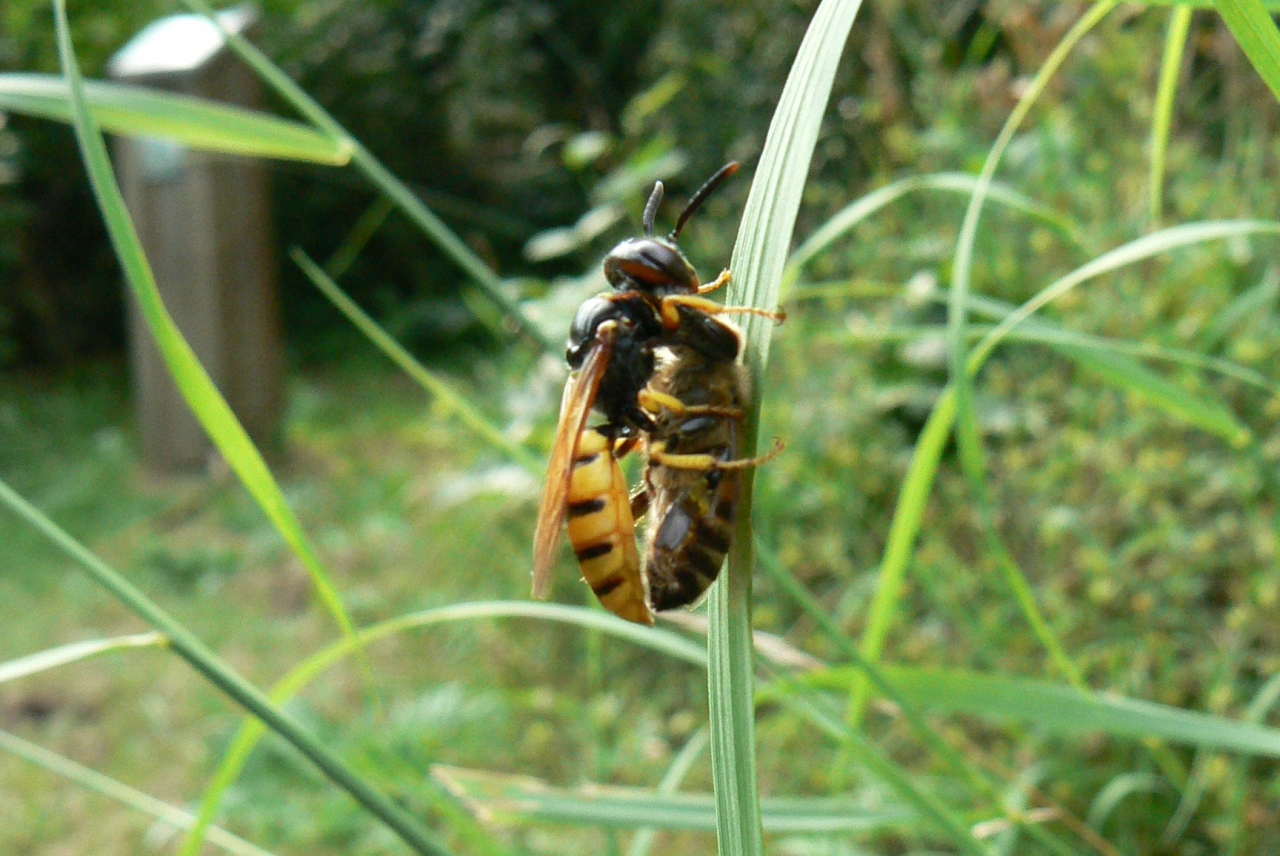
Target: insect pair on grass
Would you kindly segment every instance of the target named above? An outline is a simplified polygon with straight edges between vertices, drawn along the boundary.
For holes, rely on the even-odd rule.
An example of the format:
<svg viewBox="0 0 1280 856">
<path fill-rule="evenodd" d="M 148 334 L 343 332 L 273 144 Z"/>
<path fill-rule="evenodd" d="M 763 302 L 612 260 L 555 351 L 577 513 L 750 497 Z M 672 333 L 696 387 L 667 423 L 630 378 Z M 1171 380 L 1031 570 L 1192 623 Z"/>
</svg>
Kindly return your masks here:
<svg viewBox="0 0 1280 856">
<path fill-rule="evenodd" d="M 566 359 L 573 372 L 566 384 L 534 538 L 533 592 L 543 598 L 564 520 L 584 578 L 607 609 L 628 620 L 652 625 L 654 612 L 692 604 L 714 582 L 730 546 L 740 470 L 763 463 L 781 451 L 781 444 L 763 457 L 743 458 L 741 423 L 751 396 L 747 376 L 738 360 L 742 349 L 741 333 L 719 316 L 730 313 L 761 315 L 781 322 L 783 315 L 745 307 L 724 307 L 702 296 L 730 282 L 728 270 L 704 286 L 676 243 L 680 230 L 711 193 L 739 168 L 732 162 L 719 170 L 692 196 L 667 238 L 654 237 L 654 220 L 664 192 L 657 182 L 643 214 L 644 237 L 623 240 L 604 259 L 604 273 L 614 291 L 586 300 L 572 322 Z M 618 461 L 636 448 L 646 457 L 641 485 L 630 495 Z M 647 516 L 642 553 L 637 546 L 634 521 Z M 603 416 L 603 424 L 587 426 L 592 410 Z"/>
</svg>

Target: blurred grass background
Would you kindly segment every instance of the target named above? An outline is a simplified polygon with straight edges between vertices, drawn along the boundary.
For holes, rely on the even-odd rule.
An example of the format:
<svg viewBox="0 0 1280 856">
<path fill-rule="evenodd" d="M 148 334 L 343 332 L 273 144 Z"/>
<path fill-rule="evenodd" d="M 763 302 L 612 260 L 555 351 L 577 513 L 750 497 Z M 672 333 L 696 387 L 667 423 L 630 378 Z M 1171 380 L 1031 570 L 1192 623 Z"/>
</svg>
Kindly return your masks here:
<svg viewBox="0 0 1280 856">
<path fill-rule="evenodd" d="M 1054 631 L 1092 688 L 1239 719 L 1280 668 L 1277 494 L 1277 272 L 1269 238 L 1233 238 L 1150 260 L 1069 293 L 1047 316 L 1074 331 L 1223 358 L 1266 375 L 1270 389 L 1158 362 L 1152 368 L 1181 389 L 1225 405 L 1257 438 L 1256 456 L 1231 447 L 1039 345 L 1009 344 L 983 369 L 974 394 L 996 524 Z M 754 162 L 785 74 L 815 4 L 361 3 L 268 2 L 260 46 L 441 215 L 559 338 L 611 241 L 633 232 L 648 183 L 661 174 L 677 197 L 729 157 Z M 253 681 L 265 687 L 335 636 L 301 566 L 229 474 L 161 481 L 139 468 L 125 385 L 120 278 L 67 127 L 10 115 L 0 133 L 0 476 L 151 594 Z M 789 450 L 761 474 L 755 502 L 759 537 L 853 640 L 863 630 L 896 500 L 916 439 L 947 378 L 942 303 L 966 196 L 918 192 L 893 204 L 806 267 L 773 346 L 762 431 L 786 438 Z M 291 375 L 284 450 L 274 469 L 358 624 L 459 601 L 524 597 L 537 482 L 454 422 L 378 358 L 291 264 L 282 264 Z M 566 787 L 592 782 L 653 786 L 706 719 L 705 679 L 697 669 L 581 631 L 526 620 L 446 625 L 369 649 L 386 710 L 371 711 L 359 668 L 344 664 L 288 707 L 378 785 L 449 831 L 460 853 L 477 848 L 424 773 L 431 763 L 523 773 Z M 796 233 L 801 240 L 851 200 L 903 176 L 979 169 L 1009 110 L 1082 8 L 1049 3 L 898 1 L 867 5 L 854 28 L 817 149 Z M 973 280 L 979 294 L 1017 305 L 1064 272 L 1151 229 L 1149 137 L 1168 12 L 1132 6 L 1113 13 L 1076 51 L 1013 141 L 997 179 L 1058 214 L 1082 239 L 993 205 L 980 223 Z M 1011 796 L 1029 782 L 1077 818 L 1091 817 L 1118 853 L 1267 853 L 1280 846 L 1280 784 L 1275 764 L 949 716 L 934 725 L 971 762 L 1000 769 Z M 129 651 L 0 685 L 0 726 L 175 804 L 193 805 L 241 717 L 174 658 Z M 389 215 L 342 278 L 348 293 L 516 439 L 536 445 L 549 436 L 561 379 L 541 356 L 484 322 L 485 307 L 459 297 L 461 275 L 398 214 Z M 983 541 L 983 521 L 953 452 L 945 453 L 887 647 L 889 661 L 1057 679 Z M 1275 216 L 1277 104 L 1214 13 L 1196 12 L 1180 64 L 1160 222 Z M 401 846 L 276 739 L 266 740 L 223 805 L 226 826 L 279 853 L 403 852 Z M 144 629 L 10 516 L 0 514 L 0 662 L 66 642 Z M 0 852 L 130 853 L 177 846 L 158 826 L 13 758 L 0 755 Z M 375 199 L 350 173 L 273 164 L 279 240 L 323 258 L 343 244 Z M 757 729 L 764 794 L 850 793 L 892 805 L 886 789 L 782 710 L 763 708 Z M 73 3 L 76 47 L 88 75 L 166 3 Z M 57 72 L 48 3 L 10 0 L 0 12 L 0 67 Z M 925 852 L 947 845 L 912 824 L 864 834 L 770 838 L 784 854 Z M 961 806 L 961 789 L 898 719 L 875 707 L 864 728 L 916 781 Z M 620 852 L 628 836 L 574 827 L 514 824 L 493 833 L 503 852 Z M 767 577 L 756 577 L 756 625 L 817 656 L 839 661 L 839 651 Z M 747 183 L 720 193 L 681 240 L 704 274 L 727 260 Z M 664 835 L 662 850 L 704 853 L 708 836 Z M 583 604 L 589 595 L 566 569 L 553 598 Z M 995 838 L 1003 852 L 1045 852 L 1023 838 Z M 711 789 L 704 757 L 685 786 Z"/>
</svg>

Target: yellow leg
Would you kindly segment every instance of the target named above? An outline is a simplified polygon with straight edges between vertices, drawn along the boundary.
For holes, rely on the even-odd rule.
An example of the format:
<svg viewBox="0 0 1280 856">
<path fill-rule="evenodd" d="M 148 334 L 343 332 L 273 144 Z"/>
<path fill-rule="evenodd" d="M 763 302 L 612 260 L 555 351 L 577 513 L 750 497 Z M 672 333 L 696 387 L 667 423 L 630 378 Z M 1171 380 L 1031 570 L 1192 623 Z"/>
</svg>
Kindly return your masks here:
<svg viewBox="0 0 1280 856">
<path fill-rule="evenodd" d="M 731 282 L 732 278 L 731 273 L 727 268 L 720 273 L 716 279 L 711 282 L 699 286 L 697 290 L 697 294 L 706 294 L 718 290 Z"/>
<path fill-rule="evenodd" d="M 689 454 L 667 453 L 661 444 L 652 444 L 649 448 L 650 459 L 657 464 L 673 468 L 703 471 L 741 469 L 762 465 L 770 461 L 783 451 L 785 446 L 780 439 L 775 438 L 775 448 L 766 454 L 755 457 L 722 461 L 709 454 Z"/>
<path fill-rule="evenodd" d="M 705 298 L 694 295 L 670 295 L 662 298 L 661 313 L 664 321 L 669 328 L 678 324 L 677 306 L 683 306 L 709 315 L 722 314 L 739 314 L 754 315 L 771 319 L 778 323 L 785 320 L 786 315 L 785 311 L 771 312 L 753 307 L 723 306 Z"/>
<path fill-rule="evenodd" d="M 678 417 L 707 415 L 716 416 L 739 420 L 745 417 L 745 412 L 738 408 L 709 405 L 689 405 L 672 395 L 645 387 L 638 393 L 638 403 L 646 411 L 657 414 L 665 410 Z"/>
</svg>

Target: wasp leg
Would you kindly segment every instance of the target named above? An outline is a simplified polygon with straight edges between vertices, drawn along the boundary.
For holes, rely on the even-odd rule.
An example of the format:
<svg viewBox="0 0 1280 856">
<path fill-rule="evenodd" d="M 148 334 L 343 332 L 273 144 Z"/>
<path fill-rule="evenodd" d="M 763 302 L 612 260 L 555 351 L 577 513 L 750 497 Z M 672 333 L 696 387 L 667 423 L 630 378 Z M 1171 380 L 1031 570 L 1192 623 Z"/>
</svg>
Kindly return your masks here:
<svg viewBox="0 0 1280 856">
<path fill-rule="evenodd" d="M 698 295 L 713 292 L 723 287 L 731 282 L 732 278 L 731 272 L 726 268 L 711 282 L 699 286 L 697 290 Z"/>
<path fill-rule="evenodd" d="M 777 457 L 786 446 L 779 438 L 775 438 L 775 448 L 761 456 L 723 461 L 709 454 L 686 454 L 665 452 L 664 444 L 652 444 L 649 448 L 649 456 L 651 461 L 660 465 L 678 469 L 705 471 L 737 469 L 743 469 L 762 465 Z"/>
<path fill-rule="evenodd" d="M 632 451 L 640 440 L 639 434 L 627 437 L 616 440 L 613 449 L 613 457 L 619 460 L 624 457 Z"/>
<path fill-rule="evenodd" d="M 784 322 L 786 315 L 785 311 L 772 312 L 752 307 L 732 306 L 724 306 L 706 298 L 695 295 L 676 294 L 663 297 L 660 304 L 660 313 L 664 324 L 669 330 L 678 327 L 680 322 L 678 310 L 681 306 L 710 315 L 721 314 L 739 314 L 754 315 L 771 319 L 778 323 Z"/>
<path fill-rule="evenodd" d="M 735 420 L 745 419 L 745 412 L 739 408 L 710 405 L 687 405 L 675 396 L 646 387 L 639 392 L 638 401 L 641 407 L 648 412 L 657 414 L 664 410 L 668 411 L 677 417 L 694 416 L 719 416 Z"/>
</svg>

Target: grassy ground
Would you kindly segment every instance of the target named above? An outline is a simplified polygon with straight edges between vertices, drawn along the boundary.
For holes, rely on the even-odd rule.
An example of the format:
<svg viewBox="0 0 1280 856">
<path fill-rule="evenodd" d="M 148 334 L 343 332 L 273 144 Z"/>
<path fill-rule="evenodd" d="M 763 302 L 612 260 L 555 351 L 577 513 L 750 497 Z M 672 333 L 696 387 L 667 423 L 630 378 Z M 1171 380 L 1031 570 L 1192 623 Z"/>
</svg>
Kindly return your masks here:
<svg viewBox="0 0 1280 856">
<path fill-rule="evenodd" d="M 1277 671 L 1274 505 L 1254 463 L 1040 349 L 1023 347 L 1000 357 L 984 375 L 977 405 L 990 451 L 999 528 L 1025 571 L 1048 620 L 1093 687 L 1238 718 L 1261 684 Z M 367 774 L 440 824 L 438 791 L 421 776 L 433 762 L 527 774 L 561 785 L 600 782 L 652 785 L 706 716 L 702 673 L 585 633 L 527 621 L 469 623 L 408 635 L 370 650 L 384 709 L 371 713 L 359 671 L 347 664 L 329 672 L 289 708 Z M 539 485 L 434 412 L 405 378 L 357 361 L 293 379 L 284 455 L 275 463 L 290 498 L 360 625 L 428 606 L 527 595 L 527 543 Z M 306 575 L 232 478 L 157 479 L 138 465 L 120 370 L 107 368 L 68 377 L 19 376 L 0 386 L 3 476 L 178 616 L 249 678 L 265 687 L 337 634 L 331 620 L 312 600 Z M 787 437 L 789 450 L 762 475 L 757 511 L 762 539 L 855 638 L 863 626 L 890 517 L 920 423 L 942 379 L 923 346 L 853 344 L 844 332 L 918 321 L 908 300 L 806 299 L 800 292 L 777 342 L 764 421 L 766 433 Z M 193 803 L 240 719 L 230 705 L 172 656 L 146 650 L 110 655 L 0 687 L 0 726 L 175 804 Z M 1019 772 L 1081 818 L 1108 784 L 1138 775 L 1161 783 L 1122 802 L 1106 829 L 1126 852 L 1208 853 L 1233 834 L 1227 809 L 1243 793 L 1247 834 L 1264 842 L 1277 821 L 1274 776 L 1264 764 L 1242 778 L 1224 758 L 1100 738 L 1070 739 L 953 718 L 941 731 L 970 760 Z M 893 662 L 953 666 L 1059 680 L 982 547 L 980 522 L 954 458 L 946 456 L 889 648 Z M 289 853 L 401 852 L 391 840 L 283 745 L 268 738 L 225 803 L 228 827 Z M 0 578 L 0 662 L 63 642 L 140 631 L 141 625 L 7 516 L 0 519 L 5 572 Z M 0 757 L 0 852 L 130 853 L 165 833 L 138 815 L 12 758 Z M 759 728 L 764 793 L 884 792 L 794 719 L 766 708 Z M 832 656 L 828 641 L 763 577 L 758 580 L 757 624 L 820 656 Z M 600 833 L 543 827 L 499 836 L 519 850 L 598 850 L 610 840 Z M 867 726 L 900 762 L 925 777 L 941 772 L 894 718 L 876 713 Z M 483 374 L 463 382 L 480 401 L 485 389 L 510 389 L 493 408 L 519 413 L 543 392 Z M 1168 850 L 1150 849 L 1197 780 L 1188 828 Z M 552 595 L 561 602 L 588 602 L 566 567 Z M 700 852 L 709 839 L 688 833 L 668 843 L 671 852 Z M 890 834 L 878 846 L 909 850 L 914 837 Z M 686 787 L 710 788 L 705 758 Z"/>
<path fill-rule="evenodd" d="M 448 626 L 379 645 L 370 652 L 385 706 L 381 717 L 370 715 L 358 670 L 340 666 L 290 709 L 365 765 L 425 768 L 435 762 L 533 772 L 570 784 L 581 778 L 646 782 L 700 720 L 701 675 L 687 667 L 647 668 L 632 650 L 600 651 L 599 640 L 525 621 Z M 32 499 L 191 627 L 247 677 L 265 687 L 336 634 L 331 621 L 312 601 L 307 577 L 233 480 L 160 479 L 146 474 L 137 461 L 119 372 L 103 370 L 75 379 L 10 378 L 0 393 L 6 428 L 2 472 Z M 537 483 L 478 451 L 466 436 L 431 418 L 420 393 L 403 379 L 367 367 L 295 379 L 281 472 L 289 494 L 360 624 L 433 605 L 527 594 L 527 544 Z M 193 801 L 239 719 L 228 704 L 178 660 L 153 649 L 112 655 L 4 685 L 0 693 L 0 726 L 178 805 Z M 0 531 L 5 571 L 0 578 L 0 661 L 62 643 L 146 629 L 7 516 Z M 315 852 L 400 852 L 290 751 L 268 741 L 227 803 L 239 829 L 262 843 L 281 838 Z M 0 758 L 0 852 L 134 853 L 150 825 L 147 820 L 11 757 Z M 559 600 L 581 600 L 583 591 L 566 578 L 556 587 Z"/>
</svg>

